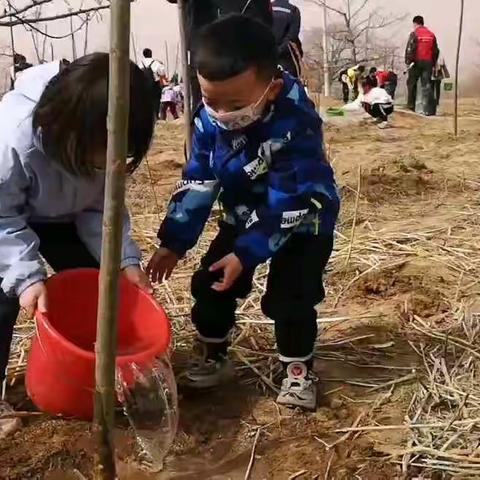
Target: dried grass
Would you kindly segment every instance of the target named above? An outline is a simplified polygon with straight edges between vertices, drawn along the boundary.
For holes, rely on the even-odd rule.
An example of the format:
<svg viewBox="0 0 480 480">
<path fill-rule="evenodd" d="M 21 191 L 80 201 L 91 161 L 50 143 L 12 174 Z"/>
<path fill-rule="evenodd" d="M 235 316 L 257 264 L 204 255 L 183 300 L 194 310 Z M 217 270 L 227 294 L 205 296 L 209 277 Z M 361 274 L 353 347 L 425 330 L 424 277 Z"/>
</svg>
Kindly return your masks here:
<svg viewBox="0 0 480 480">
<path fill-rule="evenodd" d="M 340 226 L 327 280 L 327 302 L 319 313 L 318 323 L 327 335 L 320 338 L 315 357 L 323 362 L 343 362 L 364 369 L 384 370 L 385 374 L 355 378 L 322 378 L 322 382 L 339 382 L 365 389 L 365 402 L 372 405 L 345 428 L 332 432 L 340 437 L 331 444 L 318 440 L 329 447 L 344 442 L 354 436 L 380 430 L 405 430 L 409 436 L 404 446 L 391 445 L 388 460 L 399 464 L 404 474 L 421 471 L 427 473 L 436 472 L 480 479 L 480 320 L 467 312 L 469 299 L 480 292 L 480 251 L 477 244 L 480 236 L 480 216 L 475 206 L 464 205 L 461 210 L 451 213 L 446 224 L 422 225 L 422 218 L 399 219 L 398 224 L 384 229 L 375 229 L 373 218 L 357 224 L 357 211 L 362 208 L 360 168 L 355 203 L 344 206 L 344 219 L 353 213 L 354 221 L 348 230 Z M 404 333 L 409 340 L 412 352 L 417 352 L 421 365 L 416 371 L 395 362 L 394 342 L 377 343 L 371 334 L 352 334 L 338 326 L 382 321 L 386 313 L 372 308 L 373 297 L 368 301 L 364 309 L 348 309 L 350 301 L 367 294 L 355 290 L 372 275 L 383 278 L 395 275 L 407 266 L 417 262 L 428 263 L 430 272 L 445 270 L 452 277 L 443 283 L 430 282 L 428 278 L 419 279 L 419 284 L 428 287 L 427 292 L 435 292 L 448 308 L 430 316 L 412 310 L 407 297 L 416 293 L 414 284 L 406 287 L 404 305 L 396 318 L 406 322 Z M 271 321 L 263 316 L 260 306 L 269 266 L 262 266 L 256 272 L 252 294 L 238 306 L 238 321 L 231 348 L 241 383 L 255 385 L 265 393 L 271 394 L 277 390 L 276 379 L 279 370 Z M 168 283 L 156 288 L 156 296 L 171 318 L 176 350 L 189 350 L 195 335 L 188 318 L 192 302 L 188 282 L 217 231 L 216 222 L 220 213 L 216 210 L 198 244 L 181 263 Z M 134 234 L 148 256 L 154 248 L 158 217 L 164 213 L 158 209 L 154 199 L 164 205 L 164 190 L 153 196 L 145 192 L 145 182 L 160 176 L 157 165 L 149 165 L 148 175 L 144 171 L 129 197 L 135 213 L 133 218 Z M 12 385 L 24 373 L 28 346 L 34 333 L 34 323 L 23 319 L 17 325 L 9 370 L 9 381 Z M 380 405 L 391 400 L 393 389 L 407 385 L 411 399 L 402 425 L 380 425 L 375 420 L 375 412 Z M 327 478 L 333 457 L 333 451 L 327 470 Z M 335 388 L 326 394 L 338 392 L 342 388 Z M 398 293 L 394 284 L 392 290 Z"/>
</svg>

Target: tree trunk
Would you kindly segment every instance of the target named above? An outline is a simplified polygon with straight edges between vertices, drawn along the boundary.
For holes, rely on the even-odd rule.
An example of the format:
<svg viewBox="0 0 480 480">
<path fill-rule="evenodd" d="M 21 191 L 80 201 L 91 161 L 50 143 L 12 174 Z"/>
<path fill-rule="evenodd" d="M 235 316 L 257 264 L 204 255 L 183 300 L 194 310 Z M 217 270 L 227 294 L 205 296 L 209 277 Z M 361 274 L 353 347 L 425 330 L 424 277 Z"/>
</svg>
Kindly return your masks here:
<svg viewBox="0 0 480 480">
<path fill-rule="evenodd" d="M 169 79 L 171 76 L 171 75 L 169 63 L 169 54 L 168 43 L 169 42 L 165 41 L 165 64 L 167 76 Z"/>
<path fill-rule="evenodd" d="M 455 73 L 455 84 L 454 107 L 454 134 L 456 138 L 458 135 L 458 93 L 459 71 L 459 67 L 461 47 L 462 36 L 463 30 L 464 6 L 464 0 L 460 0 L 460 16 L 458 36 L 458 40 L 456 56 Z"/>
<path fill-rule="evenodd" d="M 130 0 L 114 0 L 111 4 L 109 95 L 109 100 L 107 124 L 108 134 L 102 249 L 102 258 L 99 283 L 99 298 L 97 322 L 96 364 L 95 423 L 98 439 L 98 451 L 96 461 L 95 480 L 115 480 L 116 474 L 113 437 L 115 396 L 115 377 L 116 359 L 120 264 L 122 245 L 122 231 L 125 194 L 125 169 L 128 146 L 128 122 L 130 95 L 130 66 L 129 61 L 130 23 Z"/>
<path fill-rule="evenodd" d="M 90 19 L 88 15 L 87 14 L 85 21 L 85 35 L 84 42 L 83 55 L 86 55 L 88 51 L 88 43 L 89 27 Z"/>
<path fill-rule="evenodd" d="M 14 37 L 13 26 L 10 26 L 10 39 L 11 43 L 12 61 L 12 75 L 11 80 L 12 86 L 11 84 L 12 88 L 14 84 L 16 79 L 15 64 L 15 42 Z M 10 3 L 9 4 L 9 8 L 11 8 Z M 9 18 L 12 19 L 12 17 Z"/>
<path fill-rule="evenodd" d="M 187 161 L 190 157 L 192 137 L 191 118 L 191 111 L 192 107 L 191 102 L 191 82 L 189 64 L 189 57 L 187 37 L 187 17 L 186 4 L 185 0 L 178 0 L 179 17 L 180 25 L 180 36 L 182 55 L 182 70 L 184 90 L 184 113 L 185 131 L 186 151 Z"/>
<path fill-rule="evenodd" d="M 77 58 L 76 46 L 75 41 L 75 36 L 73 22 L 73 18 L 74 17 L 70 16 L 70 22 L 71 36 L 72 52 L 72 56 L 73 60 L 76 60 Z"/>
<path fill-rule="evenodd" d="M 325 3 L 323 7 L 323 60 L 324 82 L 324 93 L 325 97 L 330 97 L 330 83 L 329 60 L 328 37 L 327 38 L 328 33 L 327 24 L 327 4 Z"/>
</svg>

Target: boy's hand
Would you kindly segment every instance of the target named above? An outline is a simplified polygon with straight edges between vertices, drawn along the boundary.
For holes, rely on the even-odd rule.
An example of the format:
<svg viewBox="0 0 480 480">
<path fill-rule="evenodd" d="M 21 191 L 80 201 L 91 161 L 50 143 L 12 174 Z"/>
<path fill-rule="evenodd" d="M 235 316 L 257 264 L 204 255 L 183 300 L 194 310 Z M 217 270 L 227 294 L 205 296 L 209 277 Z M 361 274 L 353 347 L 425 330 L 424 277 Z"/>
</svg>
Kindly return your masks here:
<svg viewBox="0 0 480 480">
<path fill-rule="evenodd" d="M 42 313 L 47 313 L 47 291 L 44 282 L 37 282 L 24 290 L 20 295 L 19 299 L 20 305 L 25 311 L 28 317 L 28 318 L 32 318 L 36 310 L 40 311 Z"/>
<path fill-rule="evenodd" d="M 152 282 L 157 283 L 161 283 L 164 279 L 168 280 L 177 264 L 179 259 L 177 255 L 172 251 L 161 246 L 154 254 L 148 264 L 146 271 Z"/>
<path fill-rule="evenodd" d="M 212 272 L 223 270 L 223 279 L 219 282 L 215 282 L 211 287 L 218 292 L 226 291 L 230 288 L 241 274 L 243 270 L 243 265 L 235 254 L 231 253 L 212 265 L 209 270 Z"/>
<path fill-rule="evenodd" d="M 146 273 L 137 265 L 132 265 L 124 268 L 123 273 L 127 279 L 129 281 L 136 286 L 141 290 L 149 294 L 153 294 L 153 288 Z"/>
</svg>

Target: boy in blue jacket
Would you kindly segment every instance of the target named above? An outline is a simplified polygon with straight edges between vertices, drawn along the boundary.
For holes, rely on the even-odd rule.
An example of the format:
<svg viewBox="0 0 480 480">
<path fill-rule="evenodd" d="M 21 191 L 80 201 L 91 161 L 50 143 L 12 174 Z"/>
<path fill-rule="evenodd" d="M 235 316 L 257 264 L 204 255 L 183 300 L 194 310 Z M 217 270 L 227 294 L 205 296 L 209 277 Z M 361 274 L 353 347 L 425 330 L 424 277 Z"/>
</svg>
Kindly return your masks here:
<svg viewBox="0 0 480 480">
<path fill-rule="evenodd" d="M 203 108 L 197 113 L 191 158 L 175 190 L 159 232 L 160 247 L 151 259 L 147 271 L 155 282 L 169 277 L 179 258 L 195 245 L 209 216 L 213 204 L 218 197 L 225 213 L 220 223 L 219 232 L 192 278 L 192 294 L 195 299 L 192 315 L 203 354 L 200 362 L 194 362 L 185 374 L 189 386 L 201 388 L 216 386 L 228 377 L 230 367 L 227 356 L 229 334 L 234 326 L 237 300 L 246 297 L 252 288 L 252 278 L 257 265 L 271 260 L 266 292 L 262 302 L 263 313 L 274 320 L 280 360 L 285 365 L 285 376 L 277 401 L 281 404 L 311 409 L 316 407 L 316 389 L 312 373 L 313 351 L 317 333 L 315 306 L 324 298 L 322 275 L 332 250 L 334 226 L 340 208 L 333 172 L 324 155 L 321 121 L 300 83 L 287 74 L 278 71 L 274 36 L 269 29 L 254 19 L 233 15 L 209 25 L 199 37 L 197 60 L 198 75 L 203 97 Z"/>
</svg>

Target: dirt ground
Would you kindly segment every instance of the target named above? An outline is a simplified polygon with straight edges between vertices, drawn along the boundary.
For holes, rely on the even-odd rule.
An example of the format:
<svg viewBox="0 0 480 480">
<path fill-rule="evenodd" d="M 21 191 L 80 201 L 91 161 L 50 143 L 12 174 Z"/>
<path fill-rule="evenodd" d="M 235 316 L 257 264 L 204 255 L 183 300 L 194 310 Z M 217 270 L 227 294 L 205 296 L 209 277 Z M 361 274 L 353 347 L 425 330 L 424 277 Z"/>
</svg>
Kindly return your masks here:
<svg viewBox="0 0 480 480">
<path fill-rule="evenodd" d="M 347 427 L 403 424 L 421 361 L 409 342 L 408 319 L 415 315 L 440 328 L 452 318 L 457 302 L 467 301 L 479 293 L 474 270 L 469 270 L 467 240 L 479 235 L 479 189 L 480 101 L 462 102 L 459 138 L 452 137 L 451 105 L 444 106 L 445 115 L 430 119 L 404 113 L 395 113 L 392 129 L 381 131 L 371 124 L 343 125 L 338 120 L 325 127 L 326 146 L 336 174 L 343 201 L 337 244 L 327 278 L 327 298 L 318 315 L 326 319 L 318 346 L 315 369 L 319 377 L 322 394 L 316 414 L 280 409 L 274 403 L 275 394 L 257 374 L 268 371 L 264 359 L 274 352 L 269 325 L 244 325 L 236 359 L 238 382 L 221 390 L 193 396 L 179 390 L 180 424 L 177 438 L 161 473 L 143 472 L 132 459 L 132 445 L 121 445 L 122 468 L 120 478 L 133 480 L 154 479 L 162 480 L 243 479 L 252 460 L 251 479 L 359 479 L 374 480 L 402 478 L 399 468 L 388 453 L 409 443 L 406 429 L 335 432 Z M 0 480 L 53 479 L 90 478 L 94 445 L 89 425 L 63 419 L 24 419 L 24 429 L 0 444 Z M 160 124 L 149 158 L 129 183 L 129 202 L 132 208 L 135 235 L 148 256 L 155 245 L 155 231 L 174 182 L 178 177 L 183 163 L 180 123 Z M 189 328 L 182 324 L 189 305 L 177 305 L 186 297 L 182 295 L 167 302 L 167 293 L 158 288 L 159 299 L 170 306 L 175 330 L 188 337 Z M 20 411 L 31 409 L 19 384 L 10 391 L 10 397 Z M 189 282 L 186 274 L 170 283 L 174 295 Z M 460 269 L 448 256 L 452 251 L 465 256 L 465 268 Z M 188 342 L 178 341 L 175 361 L 179 366 Z M 444 478 L 436 472 L 424 476 L 414 469 L 406 478 Z M 255 361 L 245 362 L 245 352 L 251 352 Z"/>
</svg>

